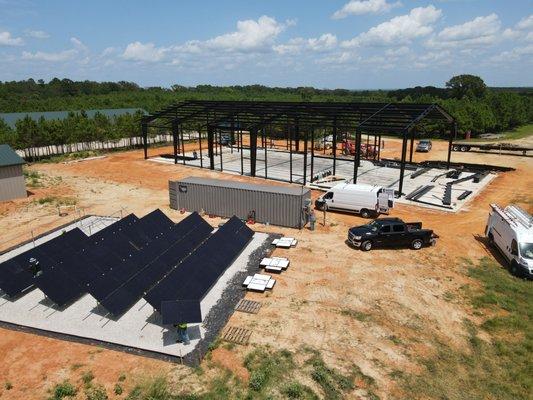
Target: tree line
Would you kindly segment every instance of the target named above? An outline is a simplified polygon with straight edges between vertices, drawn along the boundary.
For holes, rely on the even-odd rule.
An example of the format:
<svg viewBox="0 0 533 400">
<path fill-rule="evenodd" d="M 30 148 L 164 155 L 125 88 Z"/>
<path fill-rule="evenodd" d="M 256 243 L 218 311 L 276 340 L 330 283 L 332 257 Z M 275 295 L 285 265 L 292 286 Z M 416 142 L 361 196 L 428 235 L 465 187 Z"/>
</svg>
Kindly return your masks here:
<svg viewBox="0 0 533 400">
<path fill-rule="evenodd" d="M 132 82 L 102 82 L 62 80 L 55 78 L 48 82 L 32 80 L 9 82 L 0 82 L 0 112 L 83 110 L 107 108 L 143 108 L 151 113 L 176 101 L 193 99 L 208 100 L 243 100 L 371 102 L 438 103 L 456 118 L 461 132 L 471 131 L 474 135 L 487 132 L 500 132 L 533 122 L 533 89 L 523 88 L 498 88 L 492 89 L 487 87 L 481 78 L 470 75 L 460 75 L 450 79 L 445 88 L 427 87 L 418 87 L 391 91 L 373 90 L 360 91 L 343 89 L 318 89 L 310 87 L 284 88 L 257 85 L 220 87 L 208 85 L 189 87 L 174 85 L 170 88 L 154 87 L 143 88 Z M 17 148 L 91 141 L 103 141 L 140 135 L 139 115 L 126 115 L 110 118 L 99 113 L 90 119 L 82 112 L 70 114 L 65 120 L 44 120 L 34 121 L 28 118 L 18 121 L 15 129 L 11 129 L 5 122 L 0 120 L 0 143 L 8 143 Z M 440 130 L 444 127 L 429 125 L 430 130 Z"/>
</svg>

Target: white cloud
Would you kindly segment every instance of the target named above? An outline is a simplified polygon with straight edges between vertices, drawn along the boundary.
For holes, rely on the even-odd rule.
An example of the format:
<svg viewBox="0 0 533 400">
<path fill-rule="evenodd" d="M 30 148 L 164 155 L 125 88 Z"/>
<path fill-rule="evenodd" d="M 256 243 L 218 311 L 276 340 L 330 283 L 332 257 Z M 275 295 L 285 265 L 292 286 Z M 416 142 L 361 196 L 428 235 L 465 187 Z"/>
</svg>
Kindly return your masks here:
<svg viewBox="0 0 533 400">
<path fill-rule="evenodd" d="M 257 21 L 253 20 L 237 21 L 237 31 L 218 36 L 205 42 L 196 42 L 196 44 L 203 45 L 212 49 L 230 51 L 254 51 L 261 50 L 272 44 L 275 38 L 286 28 L 287 24 L 283 24 L 278 22 L 273 18 L 263 15 Z M 294 24 L 290 20 L 288 24 Z"/>
<path fill-rule="evenodd" d="M 433 24 L 442 16 L 442 11 L 431 5 L 427 7 L 420 7 L 412 9 L 409 14 L 395 17 L 388 21 L 380 24 L 359 35 L 353 39 L 342 43 L 343 47 L 353 47 L 369 45 L 384 45 L 405 44 L 410 42 L 414 39 L 426 36 L 433 32 Z"/>
<path fill-rule="evenodd" d="M 374 14 L 387 12 L 394 8 L 401 6 L 401 2 L 390 3 L 386 0 L 351 0 L 344 5 L 341 9 L 335 12 L 332 16 L 333 19 L 340 19 L 345 18 L 350 15 L 360 15 L 373 13 Z"/>
<path fill-rule="evenodd" d="M 25 32 L 26 36 L 31 38 L 38 39 L 47 39 L 51 36 L 46 32 L 41 30 L 28 30 L 26 31 Z"/>
<path fill-rule="evenodd" d="M 517 28 L 521 30 L 524 30 L 533 29 L 533 14 L 527 17 L 523 18 L 517 25 Z"/>
<path fill-rule="evenodd" d="M 391 49 L 386 50 L 385 53 L 388 57 L 396 58 L 401 56 L 405 56 L 409 54 L 410 54 L 411 50 L 406 46 L 402 46 L 402 47 Z"/>
<path fill-rule="evenodd" d="M 157 62 L 163 60 L 168 49 L 156 47 L 153 43 L 142 43 L 137 41 L 132 43 L 128 44 L 125 50 L 122 55 L 123 59 L 134 61 L 153 62 Z"/>
<path fill-rule="evenodd" d="M 288 41 L 287 43 L 273 46 L 273 49 L 279 54 L 295 54 L 300 53 L 305 50 L 308 50 L 316 52 L 321 52 L 331 50 L 336 48 L 338 41 L 336 36 L 330 33 L 326 33 L 317 38 L 303 39 L 305 38 L 294 38 Z"/>
<path fill-rule="evenodd" d="M 12 37 L 11 33 L 6 31 L 2 31 L 1 33 L 0 31 L 0 46 L 19 46 L 24 44 L 23 40 L 22 38 L 18 38 Z"/>
<path fill-rule="evenodd" d="M 27 60 L 31 60 L 51 62 L 62 62 L 71 60 L 78 56 L 78 52 L 74 49 L 69 49 L 71 50 L 66 50 L 58 52 L 46 52 L 38 51 L 34 53 L 29 52 L 25 51 L 22 54 L 22 59 Z"/>
<path fill-rule="evenodd" d="M 531 61 L 533 60 L 533 45 L 529 45 L 525 46 L 517 47 L 509 51 L 505 51 L 501 53 L 490 58 L 490 61 L 497 63 L 507 63 L 513 61 L 518 61 L 526 59 L 526 60 Z"/>
<path fill-rule="evenodd" d="M 469 47 L 489 46 L 499 41 L 502 37 L 511 35 L 511 31 L 507 31 L 501 34 L 501 23 L 497 15 L 493 13 L 487 16 L 481 16 L 462 24 L 448 27 L 439 32 L 436 36 L 432 37 L 426 44 L 430 48 Z"/>
</svg>

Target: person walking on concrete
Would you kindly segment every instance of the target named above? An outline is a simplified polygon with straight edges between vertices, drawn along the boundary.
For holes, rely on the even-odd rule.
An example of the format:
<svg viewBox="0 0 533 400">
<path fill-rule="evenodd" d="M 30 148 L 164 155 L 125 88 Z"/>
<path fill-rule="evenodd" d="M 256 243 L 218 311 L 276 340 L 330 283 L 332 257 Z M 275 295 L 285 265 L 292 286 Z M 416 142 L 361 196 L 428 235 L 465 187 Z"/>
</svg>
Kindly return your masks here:
<svg viewBox="0 0 533 400">
<path fill-rule="evenodd" d="M 188 328 L 186 323 L 182 323 L 175 325 L 177 328 L 178 339 L 177 342 L 179 343 L 183 343 L 187 346 L 190 342 L 188 334 L 187 329 Z"/>
</svg>

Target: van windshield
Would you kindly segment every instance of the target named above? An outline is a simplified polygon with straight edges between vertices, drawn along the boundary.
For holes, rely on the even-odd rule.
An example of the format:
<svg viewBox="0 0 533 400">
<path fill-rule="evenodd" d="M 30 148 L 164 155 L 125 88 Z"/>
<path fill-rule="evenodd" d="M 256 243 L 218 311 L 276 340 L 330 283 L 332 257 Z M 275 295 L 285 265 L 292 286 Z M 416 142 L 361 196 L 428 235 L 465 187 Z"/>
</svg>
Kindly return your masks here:
<svg viewBox="0 0 533 400">
<path fill-rule="evenodd" d="M 520 243 L 520 253 L 522 257 L 529 259 L 533 259 L 533 243 Z"/>
</svg>

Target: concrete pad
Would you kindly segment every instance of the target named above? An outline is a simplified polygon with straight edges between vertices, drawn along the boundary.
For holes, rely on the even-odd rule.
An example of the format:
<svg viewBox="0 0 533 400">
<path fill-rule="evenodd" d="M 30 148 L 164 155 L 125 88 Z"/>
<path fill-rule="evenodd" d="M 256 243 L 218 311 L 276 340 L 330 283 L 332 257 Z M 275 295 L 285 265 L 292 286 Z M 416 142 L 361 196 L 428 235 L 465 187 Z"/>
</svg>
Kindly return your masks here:
<svg viewBox="0 0 533 400">
<path fill-rule="evenodd" d="M 291 157 L 288 151 L 269 149 L 265 157 L 264 148 L 257 148 L 257 161 L 256 176 L 301 184 L 303 183 L 304 154 L 292 154 L 293 176 L 290 176 Z M 453 187 L 451 208 L 443 208 L 442 200 L 446 183 L 453 180 L 445 177 L 439 178 L 433 190 L 420 199 L 431 204 L 424 204 L 407 200 L 402 196 L 396 201 L 406 204 L 432 208 L 443 211 L 456 212 L 479 193 L 496 175 L 491 174 L 477 184 L 472 181 L 464 182 Z M 395 168 L 379 166 L 370 161 L 362 160 L 361 165 L 358 169 L 358 183 L 377 185 L 398 190 L 400 170 Z M 241 152 L 224 147 L 222 151 L 222 164 L 219 156 L 215 156 L 215 170 L 222 170 L 228 173 L 241 174 Z M 433 168 L 427 172 L 413 179 L 410 177 L 415 171 L 405 170 L 403 190 L 404 196 L 422 185 L 432 184 L 431 179 L 449 170 Z M 351 181 L 353 177 L 353 162 L 348 160 L 337 160 L 335 176 Z M 313 175 L 329 172 L 332 173 L 333 159 L 315 156 L 314 163 Z M 209 159 L 205 153 L 202 159 L 187 161 L 186 165 L 200 167 L 203 162 L 204 169 L 209 167 Z M 250 176 L 249 159 L 250 153 L 248 149 L 244 149 L 242 155 L 244 159 L 242 173 Z M 310 154 L 307 155 L 306 182 L 308 183 L 311 176 Z M 456 198 L 465 190 L 472 190 L 473 194 L 461 201 Z M 161 157 L 149 158 L 150 161 L 164 163 L 173 163 L 173 160 L 166 159 Z"/>
<path fill-rule="evenodd" d="M 40 289 L 34 289 L 13 301 L 3 298 L 0 302 L 0 322 L 60 335 L 66 335 L 71 338 L 89 339 L 106 344 L 111 344 L 141 350 L 172 357 L 183 357 L 194 350 L 204 337 L 205 331 L 203 324 L 190 324 L 188 330 L 191 341 L 189 345 L 176 343 L 177 333 L 175 327 L 162 325 L 160 315 L 142 298 L 132 308 L 119 318 L 115 320 L 109 317 L 107 311 L 88 293 L 66 308 L 60 309 L 51 303 Z M 221 298 L 233 276 L 247 268 L 251 254 L 268 240 L 269 235 L 256 232 L 248 245 L 208 292 L 201 302 L 202 315 L 205 321 L 211 310 Z M 43 242 L 60 235 L 63 230 L 69 230 L 78 225 L 72 225 L 53 232 L 42 238 Z M 3 255 L 3 259 L 8 259 L 25 250 L 21 247 Z M 99 223 L 102 229 L 106 223 L 102 219 Z M 93 226 L 92 234 L 98 230 Z M 83 227 L 87 228 L 88 220 Z M 89 220 L 95 222 L 98 218 Z"/>
</svg>

